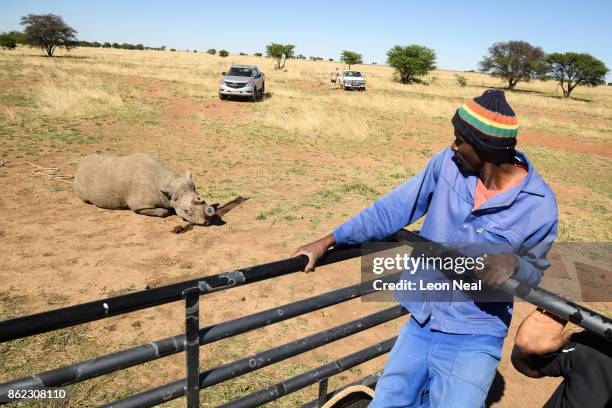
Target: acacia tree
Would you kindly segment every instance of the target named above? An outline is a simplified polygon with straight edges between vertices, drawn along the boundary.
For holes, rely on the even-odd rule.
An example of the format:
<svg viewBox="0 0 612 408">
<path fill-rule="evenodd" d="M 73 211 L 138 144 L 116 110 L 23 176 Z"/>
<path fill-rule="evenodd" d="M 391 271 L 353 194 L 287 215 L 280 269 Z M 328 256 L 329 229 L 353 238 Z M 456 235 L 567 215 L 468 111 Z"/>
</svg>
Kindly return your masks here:
<svg viewBox="0 0 612 408">
<path fill-rule="evenodd" d="M 212 48 L 210 49 L 209 50 L 208 48 L 207 53 L 211 55 L 216 55 L 217 52 L 216 49 Z"/>
<path fill-rule="evenodd" d="M 276 62 L 276 69 L 281 70 L 283 69 L 288 58 L 292 58 L 294 55 L 294 50 L 295 46 L 290 44 L 285 45 L 276 43 L 272 43 L 266 46 L 266 52 L 267 56 L 273 58 Z"/>
<path fill-rule="evenodd" d="M 226 50 L 223 49 L 219 51 L 218 54 L 221 57 L 225 57 L 229 56 L 229 52 Z"/>
<path fill-rule="evenodd" d="M 363 63 L 362 56 L 362 55 L 356 52 L 345 50 L 343 50 L 341 54 L 340 59 L 343 63 L 347 64 L 349 69 L 351 68 L 351 65 L 359 64 Z"/>
<path fill-rule="evenodd" d="M 525 41 L 509 41 L 495 43 L 489 47 L 488 53 L 479 64 L 480 71 L 484 72 L 488 72 L 493 76 L 501 78 L 507 81 L 509 90 L 513 90 L 519 81 L 529 82 L 533 78 L 537 77 L 541 74 L 543 67 L 544 52 L 540 47 L 536 47 Z"/>
<path fill-rule="evenodd" d="M 395 69 L 396 79 L 403 83 L 409 83 L 417 81 L 417 76 L 421 76 L 426 74 L 436 68 L 435 63 L 436 58 L 435 51 L 426 47 L 418 45 L 401 46 L 397 45 L 387 52 L 387 63 Z"/>
<path fill-rule="evenodd" d="M 546 56 L 545 60 L 548 77 L 553 79 L 560 83 L 564 97 L 569 97 L 576 86 L 595 86 L 605 84 L 605 78 L 609 70 L 603 62 L 587 53 L 566 52 L 568 53 L 553 53 Z"/>
<path fill-rule="evenodd" d="M 63 21 L 62 17 L 54 14 L 40 15 L 30 14 L 21 18 L 21 24 L 25 26 L 24 31 L 25 40 L 26 44 L 44 49 L 49 57 L 52 57 L 56 47 L 62 47 L 68 50 L 74 47 L 77 40 L 76 37 L 77 31 L 70 27 Z"/>
</svg>

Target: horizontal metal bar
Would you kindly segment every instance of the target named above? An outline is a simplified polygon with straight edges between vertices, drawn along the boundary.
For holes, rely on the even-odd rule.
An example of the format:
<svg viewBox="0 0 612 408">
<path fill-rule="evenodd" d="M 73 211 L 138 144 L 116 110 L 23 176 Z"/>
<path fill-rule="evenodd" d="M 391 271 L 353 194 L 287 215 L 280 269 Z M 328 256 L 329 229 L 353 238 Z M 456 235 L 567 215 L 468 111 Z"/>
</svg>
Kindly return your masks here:
<svg viewBox="0 0 612 408">
<path fill-rule="evenodd" d="M 377 357 L 390 351 L 397 338 L 395 337 L 361 350 L 330 363 L 289 379 L 226 404 L 220 406 L 217 408 L 243 408 L 256 407 L 275 400 L 313 384 L 319 381 L 349 369 L 362 363 Z"/>
<path fill-rule="evenodd" d="M 262 352 L 200 373 L 200 389 L 206 388 L 219 383 L 259 369 L 313 349 L 349 336 L 375 326 L 408 314 L 406 310 L 399 305 L 344 324 Z M 104 407 L 123 408 L 148 407 L 160 404 L 180 397 L 185 395 L 185 378 L 109 404 Z"/>
<path fill-rule="evenodd" d="M 307 263 L 307 257 L 300 256 L 211 276 L 207 276 L 141 291 L 53 310 L 7 320 L 0 322 L 0 343 L 20 338 L 110 317 L 180 300 L 183 291 L 199 284 L 202 292 L 206 293 L 223 290 L 234 287 L 274 278 L 303 270 Z M 360 256 L 362 251 L 358 245 L 330 250 L 316 264 L 320 266 L 342 261 Z"/>
<path fill-rule="evenodd" d="M 119 351 L 71 365 L 50 370 L 34 375 L 13 380 L 0 385 L 0 396 L 5 395 L 9 389 L 25 389 L 39 386 L 58 387 L 75 383 L 174 354 L 184 351 L 185 334 L 181 334 L 128 349 Z M 202 328 L 200 332 L 200 345 L 204 345 L 298 316 L 344 302 L 374 292 L 371 280 L 336 290 L 309 298 L 231 320 Z M 399 273 L 383 277 L 383 281 L 394 281 L 399 277 Z"/>
<path fill-rule="evenodd" d="M 567 320 L 607 339 L 612 343 L 612 319 L 573 302 L 568 301 L 557 295 L 543 289 L 520 282 L 514 278 L 510 278 L 498 288 L 504 292 L 522 299 L 536 306 L 540 307 L 561 318 Z M 424 253 L 433 252 L 442 253 L 449 257 L 463 257 L 461 253 L 434 242 L 413 232 L 403 229 L 393 234 L 397 240 L 417 248 Z M 452 277 L 452 272 L 441 271 Z"/>
</svg>

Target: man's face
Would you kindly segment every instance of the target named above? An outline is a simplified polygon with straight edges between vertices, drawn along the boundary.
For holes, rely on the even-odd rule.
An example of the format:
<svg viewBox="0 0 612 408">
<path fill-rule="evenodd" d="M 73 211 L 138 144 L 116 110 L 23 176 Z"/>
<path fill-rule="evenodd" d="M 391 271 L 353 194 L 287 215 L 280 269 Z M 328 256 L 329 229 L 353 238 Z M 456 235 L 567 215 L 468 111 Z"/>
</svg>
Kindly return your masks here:
<svg viewBox="0 0 612 408">
<path fill-rule="evenodd" d="M 455 139 L 450 149 L 454 152 L 456 162 L 462 171 L 472 173 L 478 172 L 482 166 L 483 162 L 476 151 L 471 144 L 470 144 L 459 134 L 455 130 Z"/>
</svg>

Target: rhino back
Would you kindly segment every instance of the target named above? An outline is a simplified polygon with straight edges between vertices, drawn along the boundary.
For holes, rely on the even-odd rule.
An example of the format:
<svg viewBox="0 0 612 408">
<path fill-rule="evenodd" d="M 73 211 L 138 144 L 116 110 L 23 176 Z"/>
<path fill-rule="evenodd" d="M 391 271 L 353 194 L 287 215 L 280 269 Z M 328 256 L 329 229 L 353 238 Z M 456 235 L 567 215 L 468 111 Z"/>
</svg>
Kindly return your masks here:
<svg viewBox="0 0 612 408">
<path fill-rule="evenodd" d="M 179 176 L 152 156 L 145 154 L 135 154 L 130 156 L 90 155 L 82 159 L 75 175 L 74 187 L 77 194 L 83 201 L 88 202 L 102 208 L 115 209 L 123 209 L 130 208 L 134 210 L 141 208 L 151 208 L 161 205 L 160 192 L 160 186 L 166 179 Z"/>
</svg>

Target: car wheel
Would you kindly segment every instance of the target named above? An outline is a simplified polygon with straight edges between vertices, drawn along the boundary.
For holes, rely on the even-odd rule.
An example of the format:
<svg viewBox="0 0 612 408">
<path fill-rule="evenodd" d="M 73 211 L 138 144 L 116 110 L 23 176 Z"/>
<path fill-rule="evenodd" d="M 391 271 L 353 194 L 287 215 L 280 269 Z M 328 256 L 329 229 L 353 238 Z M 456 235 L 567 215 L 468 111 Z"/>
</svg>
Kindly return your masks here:
<svg viewBox="0 0 612 408">
<path fill-rule="evenodd" d="M 256 85 L 255 83 L 253 93 L 251 97 L 251 101 L 253 102 L 257 102 L 258 98 L 258 91 Z"/>
<path fill-rule="evenodd" d="M 260 91 L 260 100 L 262 100 L 263 101 L 265 97 L 265 82 L 263 82 L 262 85 L 262 87 Z"/>
<path fill-rule="evenodd" d="M 219 96 L 220 100 L 225 100 L 227 99 L 226 95 L 225 95 L 221 93 L 219 93 Z"/>
</svg>

